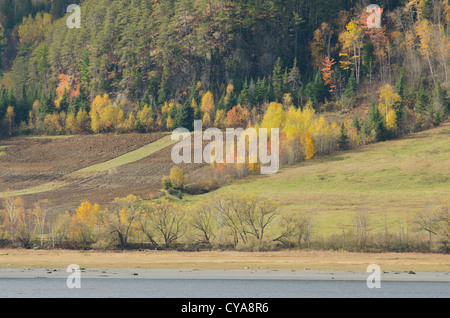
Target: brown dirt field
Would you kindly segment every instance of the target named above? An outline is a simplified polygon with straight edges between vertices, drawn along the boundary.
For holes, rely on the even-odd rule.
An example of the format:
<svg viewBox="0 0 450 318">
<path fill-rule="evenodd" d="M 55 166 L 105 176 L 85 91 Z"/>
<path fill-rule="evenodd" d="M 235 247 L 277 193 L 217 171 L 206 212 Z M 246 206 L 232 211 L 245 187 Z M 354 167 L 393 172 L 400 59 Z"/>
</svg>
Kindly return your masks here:
<svg viewBox="0 0 450 318">
<path fill-rule="evenodd" d="M 217 251 L 199 252 L 136 251 L 116 252 L 55 250 L 17 250 L 8 249 L 0 251 L 0 268 L 65 268 L 70 264 L 77 264 L 85 268 L 126 269 L 190 269 L 231 270 L 257 269 L 278 270 L 302 270 L 347 271 L 365 271 L 369 264 L 379 264 L 384 271 L 450 272 L 450 255 L 409 253 L 353 253 L 343 252 L 307 251 L 256 252 L 252 253 L 242 252 L 221 252 Z"/>
<path fill-rule="evenodd" d="M 35 203 L 40 198 L 48 197 L 52 202 L 53 206 L 61 212 L 75 209 L 82 201 L 87 201 L 104 205 L 119 197 L 125 197 L 131 194 L 145 198 L 149 198 L 150 194 L 159 195 L 163 176 L 168 176 L 173 165 L 170 155 L 171 146 L 139 161 L 119 167 L 111 171 L 100 173 L 85 179 L 80 179 L 69 185 L 58 189 L 40 194 L 30 195 L 24 196 L 24 199 Z M 200 169 L 205 165 L 197 164 L 178 165 L 183 171 L 188 182 L 193 182 L 204 176 Z"/>
<path fill-rule="evenodd" d="M 106 204 L 118 197 L 123 197 L 132 194 L 147 198 L 152 194 L 158 196 L 161 188 L 161 180 L 164 175 L 168 175 L 173 165 L 170 154 L 172 147 L 168 147 L 141 160 L 115 168 L 105 172 L 82 176 L 70 174 L 78 170 L 108 161 L 152 143 L 166 135 L 162 133 L 152 134 L 96 135 L 88 135 L 54 139 L 50 138 L 14 138 L 1 141 L 1 145 L 6 147 L 6 153 L 0 159 L 0 193 L 9 190 L 21 190 L 44 185 L 50 182 L 64 182 L 68 184 L 54 190 L 50 189 L 39 193 L 20 195 L 30 209 L 36 201 L 47 199 L 51 202 L 48 207 L 55 212 L 73 211 L 82 201 L 89 201 L 93 203 Z M 206 165 L 200 164 L 179 165 L 184 171 L 187 182 L 194 182 L 206 176 L 202 169 Z"/>
</svg>

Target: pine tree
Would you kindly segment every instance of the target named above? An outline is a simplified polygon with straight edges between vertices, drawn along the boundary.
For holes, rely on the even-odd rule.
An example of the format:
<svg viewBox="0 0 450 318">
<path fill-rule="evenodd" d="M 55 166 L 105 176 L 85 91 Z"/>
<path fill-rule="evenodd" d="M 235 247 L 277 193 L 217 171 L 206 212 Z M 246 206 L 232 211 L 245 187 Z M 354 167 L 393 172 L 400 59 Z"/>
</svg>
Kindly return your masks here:
<svg viewBox="0 0 450 318">
<path fill-rule="evenodd" d="M 373 102 L 369 112 L 369 125 L 370 133 L 373 131 L 375 134 L 376 141 L 383 141 L 387 140 L 387 132 L 384 123 L 385 121 L 383 116 L 380 112 L 378 107 Z"/>
<path fill-rule="evenodd" d="M 67 112 L 69 108 L 69 101 L 68 94 L 67 90 L 64 90 L 64 92 L 62 96 L 61 100 L 59 104 L 59 112 Z"/>
<path fill-rule="evenodd" d="M 433 116 L 436 122 L 441 122 L 445 120 L 447 108 L 446 110 L 446 100 L 445 91 L 441 86 L 440 81 L 436 81 L 436 84 L 434 89 L 431 103 L 432 111 Z"/>
<path fill-rule="evenodd" d="M 327 90 L 324 84 L 323 79 L 320 72 L 316 72 L 315 76 L 313 81 L 308 83 L 305 89 L 305 94 L 308 100 L 310 100 L 313 104 L 315 108 L 318 104 L 323 102 L 327 94 Z"/>
<path fill-rule="evenodd" d="M 344 96 L 348 98 L 351 98 L 357 91 L 357 86 L 356 79 L 354 73 L 352 73 L 349 78 L 347 84 L 347 86 L 344 92 Z"/>
<path fill-rule="evenodd" d="M 88 89 L 90 85 L 90 65 L 89 52 L 87 48 L 85 48 L 82 53 L 81 57 L 80 70 L 80 84 L 86 89 Z"/>
<path fill-rule="evenodd" d="M 186 102 L 178 111 L 175 117 L 174 122 L 174 129 L 177 128 L 185 128 L 192 132 L 193 128 L 194 116 L 194 111 L 191 106 L 190 103 Z"/>
<path fill-rule="evenodd" d="M 341 126 L 340 130 L 340 134 L 338 142 L 338 145 L 339 149 L 343 151 L 348 150 L 349 146 L 349 138 L 346 131 L 344 123 L 342 123 Z"/>
<path fill-rule="evenodd" d="M 358 132 L 359 131 L 361 130 L 361 125 L 359 119 L 357 115 L 355 115 L 352 122 L 352 126 L 356 128 Z"/>
<path fill-rule="evenodd" d="M 416 102 L 416 112 L 420 113 L 424 113 L 428 111 L 429 98 L 426 87 L 425 86 L 423 82 L 421 84 L 420 82 L 419 88 L 417 93 Z"/>
<path fill-rule="evenodd" d="M 255 89 L 255 97 L 256 101 L 258 104 L 262 104 L 266 99 L 266 79 L 265 77 L 263 78 L 258 78 Z"/>
<path fill-rule="evenodd" d="M 163 71 L 163 72 L 159 88 L 158 93 L 158 103 L 161 105 L 168 100 L 169 94 L 168 88 L 167 75 L 165 71 Z"/>
<path fill-rule="evenodd" d="M 245 106 L 249 105 L 250 102 L 248 84 L 246 80 L 240 93 L 238 98 L 237 103 L 242 105 Z"/>
<path fill-rule="evenodd" d="M 281 99 L 283 95 L 283 86 L 282 67 L 282 63 L 281 58 L 278 58 L 275 64 L 272 77 L 272 84 L 273 94 L 276 102 L 281 101 Z"/>
<path fill-rule="evenodd" d="M 405 79 L 405 66 L 403 66 L 400 72 L 399 77 L 396 83 L 395 88 L 396 93 L 403 99 L 404 99 L 405 95 L 405 84 L 406 86 Z"/>
</svg>

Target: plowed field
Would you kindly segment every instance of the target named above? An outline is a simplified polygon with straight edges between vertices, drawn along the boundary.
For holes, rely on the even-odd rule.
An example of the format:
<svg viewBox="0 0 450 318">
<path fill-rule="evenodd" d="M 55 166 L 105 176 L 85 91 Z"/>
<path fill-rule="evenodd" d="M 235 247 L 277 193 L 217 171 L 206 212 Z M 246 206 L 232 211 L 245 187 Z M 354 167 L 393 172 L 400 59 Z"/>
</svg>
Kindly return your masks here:
<svg viewBox="0 0 450 318">
<path fill-rule="evenodd" d="M 30 208 L 37 200 L 46 199 L 51 200 L 51 208 L 60 212 L 75 209 L 82 201 L 89 201 L 93 203 L 105 204 L 117 197 L 122 197 L 130 194 L 139 195 L 146 199 L 151 193 L 157 196 L 161 187 L 161 180 L 164 175 L 168 175 L 173 164 L 171 158 L 170 136 L 162 133 L 149 134 L 103 135 L 88 135 L 57 138 L 13 138 L 0 141 L 3 151 L 0 157 L 0 199 L 10 196 L 21 196 Z M 195 180 L 205 174 L 200 171 L 203 165 L 186 165 L 182 167 L 188 180 Z"/>
</svg>

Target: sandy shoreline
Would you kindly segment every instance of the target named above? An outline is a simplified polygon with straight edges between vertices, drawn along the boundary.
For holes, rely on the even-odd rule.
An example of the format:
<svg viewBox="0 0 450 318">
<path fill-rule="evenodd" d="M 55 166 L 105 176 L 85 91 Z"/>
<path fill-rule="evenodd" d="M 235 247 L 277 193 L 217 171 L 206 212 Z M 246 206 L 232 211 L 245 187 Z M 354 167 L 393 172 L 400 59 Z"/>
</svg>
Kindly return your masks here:
<svg viewBox="0 0 450 318">
<path fill-rule="evenodd" d="M 450 273 L 450 255 L 436 254 L 402 253 L 359 253 L 316 251 L 291 251 L 269 252 L 224 252 L 216 251 L 194 252 L 144 251 L 128 251 L 124 252 L 110 251 L 106 252 L 92 251 L 2 249 L 0 253 L 0 278 L 26 277 L 55 277 L 59 275 L 67 277 L 66 268 L 71 264 L 76 264 L 85 269 L 84 275 L 96 277 L 132 277 L 132 273 L 141 278 L 199 278 L 258 277 L 264 279 L 326 279 L 363 280 L 367 279 L 367 267 L 372 264 L 379 265 L 385 278 L 390 280 L 449 281 Z"/>
<path fill-rule="evenodd" d="M 199 279 L 218 280 L 291 280 L 306 281 L 310 280 L 317 281 L 366 281 L 370 274 L 366 272 L 346 271 L 312 271 L 308 270 L 296 271 L 254 270 L 162 270 L 149 270 L 142 269 L 138 270 L 124 269 L 85 269 L 83 268 L 80 273 L 81 278 L 88 279 L 156 279 L 160 280 L 173 279 L 188 279 L 195 280 Z M 64 269 L 40 268 L 42 269 L 0 269 L 0 279 L 67 279 L 70 274 Z M 381 281 L 390 282 L 423 282 L 450 283 L 450 273 L 426 272 L 383 272 L 381 275 Z"/>
</svg>

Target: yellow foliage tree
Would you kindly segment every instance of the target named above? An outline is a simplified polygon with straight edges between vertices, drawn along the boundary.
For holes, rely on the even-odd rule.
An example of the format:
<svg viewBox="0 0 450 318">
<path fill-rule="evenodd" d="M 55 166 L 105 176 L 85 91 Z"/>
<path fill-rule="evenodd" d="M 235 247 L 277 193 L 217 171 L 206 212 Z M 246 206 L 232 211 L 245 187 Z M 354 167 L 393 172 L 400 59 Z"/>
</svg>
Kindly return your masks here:
<svg viewBox="0 0 450 318">
<path fill-rule="evenodd" d="M 397 116 L 395 110 L 391 109 L 392 110 L 389 110 L 387 115 L 386 118 L 386 125 L 389 130 L 393 130 L 392 131 L 397 129 Z"/>
<path fill-rule="evenodd" d="M 94 228 L 101 213 L 100 206 L 97 204 L 93 205 L 89 202 L 84 202 L 76 209 L 76 213 L 72 217 L 70 228 L 72 238 L 76 239 L 83 245 L 88 245 L 95 241 L 95 235 Z"/>
<path fill-rule="evenodd" d="M 211 116 L 212 116 L 215 110 L 214 98 L 212 93 L 209 91 L 203 95 L 201 105 L 201 110 L 203 113 L 207 113 Z"/>
<path fill-rule="evenodd" d="M 46 133 L 52 135 L 60 135 L 64 133 L 64 130 L 66 126 L 66 116 L 65 112 L 61 112 L 60 114 L 55 113 L 51 114 L 47 114 L 44 119 L 44 125 L 46 129 Z"/>
<path fill-rule="evenodd" d="M 130 113 L 127 120 L 124 121 L 123 126 L 123 130 L 126 132 L 131 132 L 133 130 L 136 120 L 135 116 L 134 116 L 133 112 L 130 112 Z"/>
<path fill-rule="evenodd" d="M 363 47 L 363 43 L 364 31 L 355 21 L 350 21 L 346 27 L 346 31 L 342 32 L 339 36 L 339 40 L 343 49 L 339 55 L 341 58 L 341 68 L 348 69 L 352 64 L 354 71 L 357 84 L 361 83 L 360 82 L 361 53 Z"/>
<path fill-rule="evenodd" d="M 184 187 L 184 183 L 185 179 L 183 171 L 179 168 L 175 166 L 170 171 L 170 175 L 169 177 L 171 181 L 171 183 L 174 189 L 180 189 L 180 190 Z"/>
<path fill-rule="evenodd" d="M 106 93 L 103 97 L 99 95 L 93 101 L 91 107 L 90 115 L 91 121 L 91 128 L 94 133 L 111 132 L 119 128 L 123 124 L 124 118 L 124 114 L 121 108 L 117 106 L 113 106 L 107 94 Z"/>
<path fill-rule="evenodd" d="M 154 127 L 154 115 L 152 109 L 147 105 L 145 105 L 137 114 L 137 120 L 141 131 L 146 132 L 151 132 Z"/>
<path fill-rule="evenodd" d="M 304 134 L 303 144 L 305 151 L 305 156 L 306 160 L 308 160 L 312 158 L 315 155 L 316 151 L 315 146 L 313 141 L 308 130 L 306 130 Z"/>
<path fill-rule="evenodd" d="M 214 123 L 214 126 L 220 129 L 224 129 L 226 127 L 227 123 L 227 118 L 226 111 L 222 109 L 221 109 L 217 111 L 216 116 Z"/>
<path fill-rule="evenodd" d="M 273 102 L 271 103 L 270 103 L 267 109 L 264 114 L 260 127 L 268 129 L 269 133 L 272 128 L 276 128 L 280 129 L 280 131 L 284 128 L 286 120 L 287 120 L 285 111 L 283 105 L 279 103 Z"/>
<path fill-rule="evenodd" d="M 31 14 L 27 17 L 24 17 L 21 24 L 19 25 L 18 30 L 19 40 L 21 44 L 25 44 L 32 45 L 43 41 L 52 23 L 52 16 L 48 13 L 37 13 L 34 19 Z"/>
<path fill-rule="evenodd" d="M 174 122 L 170 115 L 169 114 L 166 122 L 166 127 L 168 130 L 172 130 L 173 128 Z"/>
<path fill-rule="evenodd" d="M 208 112 L 206 112 L 203 117 L 202 123 L 204 128 L 210 128 L 211 126 L 211 118 Z"/>
<path fill-rule="evenodd" d="M 15 116 L 14 107 L 8 105 L 7 110 L 4 118 L 5 126 L 9 127 L 8 128 L 8 132 L 9 136 L 12 136 L 14 132 L 14 120 Z"/>
<path fill-rule="evenodd" d="M 84 133 L 89 131 L 90 123 L 90 119 L 89 115 L 86 110 L 81 109 L 77 112 L 76 121 L 76 126 L 78 130 L 82 133 L 84 132 Z"/>
<path fill-rule="evenodd" d="M 393 109 L 394 105 L 402 100 L 400 96 L 396 92 L 395 94 L 394 88 L 389 84 L 387 84 L 381 88 L 379 92 L 379 108 L 380 112 L 385 114 L 386 122 L 388 128 L 393 130 L 397 127 L 395 111 Z"/>
</svg>

